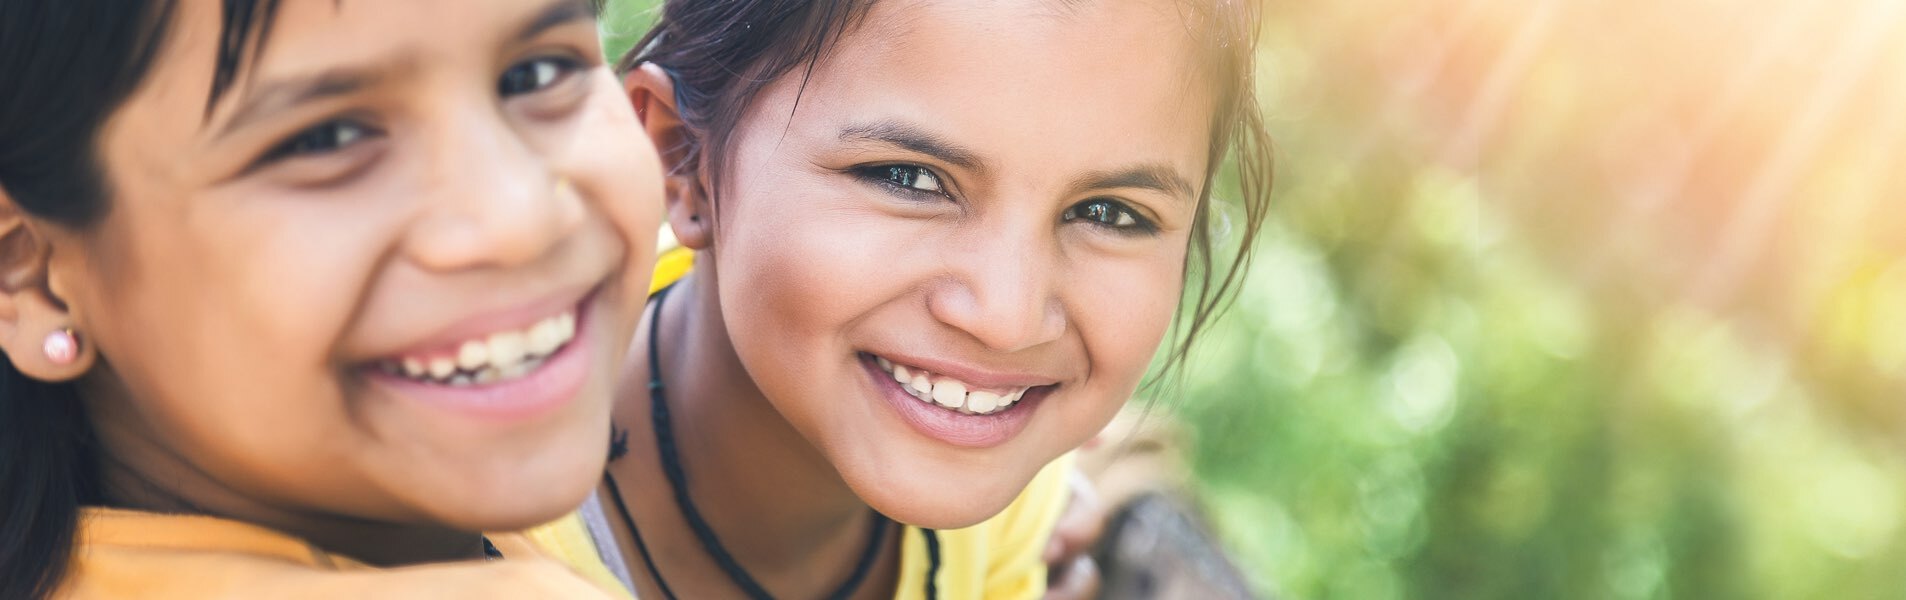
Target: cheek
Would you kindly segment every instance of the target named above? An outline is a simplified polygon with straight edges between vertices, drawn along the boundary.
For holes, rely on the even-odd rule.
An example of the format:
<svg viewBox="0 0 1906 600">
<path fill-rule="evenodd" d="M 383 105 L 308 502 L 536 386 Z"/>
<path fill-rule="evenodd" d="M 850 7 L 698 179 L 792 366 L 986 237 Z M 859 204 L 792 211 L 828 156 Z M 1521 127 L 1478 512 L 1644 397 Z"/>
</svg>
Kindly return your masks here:
<svg viewBox="0 0 1906 600">
<path fill-rule="evenodd" d="M 829 233 L 837 228 L 798 207 L 812 204 L 799 197 L 770 197 L 750 198 L 738 196 L 731 209 L 724 213 L 723 228 L 716 241 L 717 273 L 722 294 L 723 313 L 738 353 L 748 360 L 757 348 L 775 347 L 803 351 L 797 355 L 805 357 L 825 344 L 850 316 L 858 300 L 866 296 L 867 279 L 845 276 L 865 268 L 855 262 L 865 259 L 839 237 Z M 751 367 L 764 361 L 752 361 Z"/>
<path fill-rule="evenodd" d="M 852 336 L 857 326 L 895 298 L 905 294 L 910 283 L 893 265 L 902 262 L 908 234 L 895 224 L 864 212 L 848 191 L 835 189 L 819 181 L 794 176 L 778 178 L 792 184 L 759 191 L 740 189 L 722 200 L 714 249 L 722 315 L 735 351 L 764 393 L 798 424 L 804 409 L 787 403 L 800 399 L 803 404 L 849 393 L 844 387 L 860 380 L 853 358 Z"/>
<path fill-rule="evenodd" d="M 783 346 L 812 346 L 817 338 L 826 336 L 854 311 L 851 305 L 866 294 L 858 288 L 870 282 L 863 278 L 867 253 L 868 231 L 844 222 L 842 209 L 848 201 L 822 177 L 805 172 L 791 153 L 777 152 L 778 140 L 744 134 L 737 142 L 727 186 L 713 204 L 715 222 L 714 247 L 724 317 L 738 353 L 746 360 L 757 341 Z"/>
<path fill-rule="evenodd" d="M 544 141 L 559 162 L 573 166 L 577 183 L 585 197 L 597 200 L 604 215 L 610 220 L 629 246 L 630 259 L 636 275 L 647 281 L 649 261 L 635 262 L 642 257 L 651 257 L 663 215 L 663 169 L 657 154 L 612 76 L 596 76 L 585 116 L 559 140 Z"/>
<path fill-rule="evenodd" d="M 243 376 L 242 366 L 320 365 L 353 310 L 379 248 L 380 224 L 359 212 L 253 198 L 253 204 L 208 199 L 176 221 L 130 209 L 116 212 L 127 217 L 106 230 L 91 250 L 95 263 L 112 267 L 98 274 L 100 318 L 117 321 L 128 345 L 153 346 L 155 350 L 123 353 L 140 358 L 214 365 L 227 374 Z"/>
<path fill-rule="evenodd" d="M 1109 262 L 1100 268 L 1083 272 L 1068 283 L 1078 290 L 1068 308 L 1075 326 L 1083 339 L 1095 388 L 1115 399 L 1117 405 L 1127 400 L 1145 374 L 1176 314 L 1183 287 L 1183 253 L 1178 251 Z"/>
<path fill-rule="evenodd" d="M 336 368 L 338 344 L 367 301 L 366 292 L 387 252 L 397 246 L 403 205 L 388 195 L 368 190 L 345 203 L 337 199 L 259 198 L 240 199 L 219 208 L 215 224 L 209 215 L 191 234 L 201 246 L 197 258 L 207 267 L 198 275 L 207 289 L 200 311 L 205 318 L 233 330 L 234 338 L 209 349 L 214 355 L 239 360 L 237 353 L 252 352 L 251 362 L 267 361 L 279 367 L 268 371 L 328 378 Z"/>
<path fill-rule="evenodd" d="M 87 252 L 95 268 L 89 324 L 98 333 L 101 352 L 128 389 L 136 391 L 134 410 L 187 445 L 222 455 L 276 455 L 287 449 L 338 443 L 348 419 L 329 351 L 353 310 L 375 255 L 380 224 L 347 206 L 286 202 L 237 192 L 234 198 L 195 198 L 190 206 L 126 200 L 103 222 Z"/>
<path fill-rule="evenodd" d="M 586 219 L 601 219 L 621 244 L 619 282 L 601 300 L 614 308 L 619 324 L 609 329 L 632 334 L 646 301 L 655 263 L 657 240 L 664 214 L 664 193 L 661 161 L 612 77 L 599 77 L 583 116 L 563 139 L 566 143 L 544 148 L 559 165 L 560 176 L 567 177 L 588 205 Z"/>
</svg>

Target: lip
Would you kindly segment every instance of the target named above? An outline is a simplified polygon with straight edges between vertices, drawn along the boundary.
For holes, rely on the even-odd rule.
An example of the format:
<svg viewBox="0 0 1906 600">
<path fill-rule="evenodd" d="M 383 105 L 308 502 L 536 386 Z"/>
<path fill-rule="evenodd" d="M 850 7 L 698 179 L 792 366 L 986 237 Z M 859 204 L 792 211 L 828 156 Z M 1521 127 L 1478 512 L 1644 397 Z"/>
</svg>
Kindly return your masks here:
<svg viewBox="0 0 1906 600">
<path fill-rule="evenodd" d="M 969 415 L 926 404 L 904 391 L 888 371 L 881 369 L 870 355 L 863 353 L 857 357 L 876 392 L 915 432 L 950 445 L 976 449 L 996 447 L 1013 439 L 1023 432 L 1035 412 L 1054 388 L 1048 384 L 1030 389 L 1020 401 L 1004 410 L 984 415 Z M 964 380 L 960 375 L 948 373 L 952 377 Z M 990 386 L 996 382 L 989 381 L 982 384 Z M 931 369 L 931 365 L 919 365 Z"/>
<path fill-rule="evenodd" d="M 594 350 L 594 336 L 589 326 L 594 320 L 597 294 L 592 291 L 572 305 L 577 316 L 577 333 L 567 344 L 546 358 L 536 369 L 517 378 L 485 384 L 457 386 L 423 382 L 386 373 L 370 364 L 359 369 L 368 379 L 404 398 L 489 420 L 514 421 L 532 419 L 554 411 L 569 404 L 577 395 L 586 382 Z M 521 320 L 526 313 L 528 323 L 563 312 L 565 305 L 556 305 L 552 308 L 538 305 L 540 312 L 512 311 L 459 323 L 453 331 L 463 331 L 466 323 L 501 323 L 500 318 Z M 506 330 L 511 326 L 501 326 L 468 334 L 473 337 L 485 331 Z"/>
</svg>

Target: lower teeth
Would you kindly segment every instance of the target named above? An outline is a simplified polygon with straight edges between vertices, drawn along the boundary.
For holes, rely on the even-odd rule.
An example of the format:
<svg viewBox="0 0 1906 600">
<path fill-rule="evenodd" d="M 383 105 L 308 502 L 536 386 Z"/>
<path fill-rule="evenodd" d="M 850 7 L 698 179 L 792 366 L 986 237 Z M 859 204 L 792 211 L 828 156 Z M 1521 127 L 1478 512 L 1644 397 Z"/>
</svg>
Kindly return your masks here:
<svg viewBox="0 0 1906 600">
<path fill-rule="evenodd" d="M 528 359 L 500 369 L 496 367 L 487 367 L 475 372 L 459 371 L 443 378 L 431 377 L 427 375 L 420 377 L 409 376 L 400 367 L 388 362 L 384 363 L 381 368 L 386 373 L 419 382 L 455 386 L 484 385 L 519 378 L 537 369 L 543 364 L 547 357 L 543 356 Z"/>
</svg>

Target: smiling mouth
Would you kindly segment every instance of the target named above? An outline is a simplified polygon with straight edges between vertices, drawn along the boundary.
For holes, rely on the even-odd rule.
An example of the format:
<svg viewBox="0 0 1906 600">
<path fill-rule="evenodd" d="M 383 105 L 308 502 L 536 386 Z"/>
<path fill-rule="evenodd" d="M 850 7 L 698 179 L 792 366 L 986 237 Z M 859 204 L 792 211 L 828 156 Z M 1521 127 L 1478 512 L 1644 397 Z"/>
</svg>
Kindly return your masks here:
<svg viewBox="0 0 1906 600">
<path fill-rule="evenodd" d="M 983 416 L 1002 413 L 1019 404 L 1027 392 L 1048 386 L 1029 386 L 1006 389 L 986 389 L 948 376 L 934 374 L 924 369 L 895 363 L 883 357 L 872 356 L 874 362 L 897 382 L 901 390 L 927 405 L 965 415 Z"/>
<path fill-rule="evenodd" d="M 549 358 L 567 347 L 577 335 L 577 306 L 562 313 L 542 319 L 525 328 L 501 331 L 447 346 L 441 351 L 405 355 L 376 361 L 376 368 L 389 375 L 420 383 L 458 387 L 487 385 L 521 378 L 533 372 Z"/>
</svg>

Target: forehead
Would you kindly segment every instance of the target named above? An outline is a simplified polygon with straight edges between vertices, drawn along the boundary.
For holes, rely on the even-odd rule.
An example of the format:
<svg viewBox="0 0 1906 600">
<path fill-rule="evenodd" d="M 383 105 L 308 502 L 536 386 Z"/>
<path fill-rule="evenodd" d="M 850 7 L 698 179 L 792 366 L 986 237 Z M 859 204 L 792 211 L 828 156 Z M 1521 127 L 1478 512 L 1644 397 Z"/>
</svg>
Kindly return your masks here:
<svg viewBox="0 0 1906 600">
<path fill-rule="evenodd" d="M 233 72 L 238 81 L 219 98 L 221 106 L 232 104 L 232 97 L 243 95 L 250 84 L 276 77 L 307 75 L 346 68 L 417 66 L 423 62 L 488 64 L 489 51 L 540 15 L 562 7 L 592 13 L 587 0 L 407 0 L 400 2 L 352 0 L 277 0 L 271 22 L 249 29 L 250 40 L 257 41 L 262 34 L 265 42 L 238 57 L 242 66 Z M 141 89 L 139 105 L 179 103 L 204 106 L 225 39 L 238 33 L 239 25 L 225 23 L 223 3 L 216 0 L 183 0 L 175 6 L 161 51 Z M 260 11 L 268 3 L 262 0 L 253 8 Z"/>
<path fill-rule="evenodd" d="M 1197 47 L 1175 0 L 1060 1 L 1050 0 L 917 0 L 880 2 L 837 43 L 808 80 L 798 110 L 803 117 L 819 116 L 832 121 L 907 120 L 989 154 L 1020 154 L 1045 167 L 1105 168 L 1105 163 L 1142 161 L 1174 165 L 1195 182 L 1204 172 L 1215 90 L 1198 66 Z M 775 87 L 800 87 L 800 69 L 786 78 Z M 1001 162 L 1025 164 L 1013 156 L 1002 156 Z"/>
<path fill-rule="evenodd" d="M 263 84 L 337 78 L 347 74 L 402 75 L 366 80 L 416 82 L 422 72 L 488 77 L 497 49 L 553 8 L 588 5 L 583 0 L 406 0 L 399 2 L 355 0 L 280 0 L 263 44 L 245 58 L 212 114 L 205 114 L 224 37 L 232 32 L 225 27 L 222 3 L 216 0 L 181 0 L 173 10 L 160 52 L 141 84 L 108 123 L 111 140 L 101 146 L 114 164 L 137 162 L 141 173 L 192 173 L 196 155 L 179 150 L 202 147 L 255 91 L 278 89 Z M 265 29 L 252 30 L 253 40 Z"/>
</svg>

